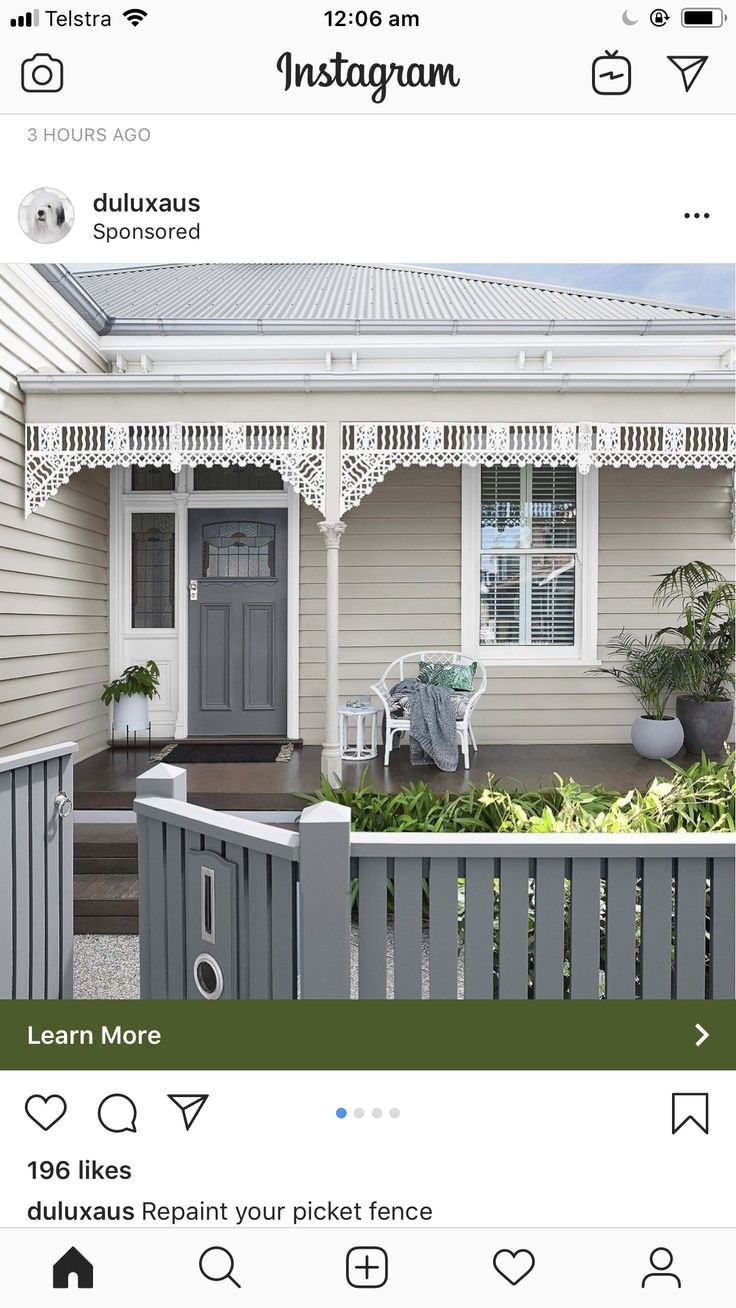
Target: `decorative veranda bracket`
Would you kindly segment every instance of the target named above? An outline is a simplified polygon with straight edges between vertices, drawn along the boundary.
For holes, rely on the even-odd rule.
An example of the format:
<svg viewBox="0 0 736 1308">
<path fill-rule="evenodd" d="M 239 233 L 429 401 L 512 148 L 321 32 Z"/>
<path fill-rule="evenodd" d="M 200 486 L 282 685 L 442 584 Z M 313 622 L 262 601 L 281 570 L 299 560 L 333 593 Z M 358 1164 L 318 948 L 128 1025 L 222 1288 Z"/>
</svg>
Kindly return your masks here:
<svg viewBox="0 0 736 1308">
<path fill-rule="evenodd" d="M 582 473 L 604 466 L 704 468 L 735 467 L 734 428 L 725 425 L 576 423 L 572 424 L 421 424 L 362 423 L 342 426 L 341 513 L 357 505 L 396 466 L 475 466 L 482 463 L 578 466 Z"/>
<path fill-rule="evenodd" d="M 325 432 L 321 424 L 59 424 L 26 426 L 26 516 L 38 509 L 82 468 L 143 466 L 170 467 L 175 474 L 185 466 L 241 466 L 249 464 L 272 467 L 308 503 L 324 514 L 325 494 Z"/>
</svg>

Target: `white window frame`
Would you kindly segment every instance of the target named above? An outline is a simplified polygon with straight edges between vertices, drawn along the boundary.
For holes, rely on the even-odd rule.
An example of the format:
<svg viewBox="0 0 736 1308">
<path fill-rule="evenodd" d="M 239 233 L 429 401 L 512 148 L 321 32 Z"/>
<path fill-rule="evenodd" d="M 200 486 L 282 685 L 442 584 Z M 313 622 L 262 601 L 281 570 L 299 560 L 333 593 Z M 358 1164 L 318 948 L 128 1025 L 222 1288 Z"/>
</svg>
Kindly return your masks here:
<svg viewBox="0 0 736 1308">
<path fill-rule="evenodd" d="M 585 474 L 576 473 L 577 518 L 575 644 L 571 646 L 547 645 L 510 645 L 488 646 L 480 644 L 481 472 L 480 466 L 462 468 L 462 553 L 461 576 L 461 626 L 463 651 L 488 666 L 599 666 L 598 651 L 598 470 L 594 468 Z"/>
</svg>

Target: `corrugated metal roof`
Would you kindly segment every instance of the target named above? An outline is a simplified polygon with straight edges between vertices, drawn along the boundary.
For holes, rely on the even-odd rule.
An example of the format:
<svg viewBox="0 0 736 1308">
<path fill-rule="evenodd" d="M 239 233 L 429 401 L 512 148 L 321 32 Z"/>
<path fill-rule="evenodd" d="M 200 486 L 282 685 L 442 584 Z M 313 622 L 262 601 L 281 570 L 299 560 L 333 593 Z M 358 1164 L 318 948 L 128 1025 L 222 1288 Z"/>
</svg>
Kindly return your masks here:
<svg viewBox="0 0 736 1308">
<path fill-rule="evenodd" d="M 240 264 L 174 264 L 78 272 L 69 268 L 75 280 L 113 323 L 107 330 L 119 330 L 123 322 L 197 323 L 242 324 L 247 322 L 268 324 L 375 323 L 396 324 L 566 322 L 618 323 L 692 321 L 730 321 L 731 314 L 604 293 L 530 283 L 462 272 L 383 265 L 334 263 L 244 263 Z"/>
</svg>

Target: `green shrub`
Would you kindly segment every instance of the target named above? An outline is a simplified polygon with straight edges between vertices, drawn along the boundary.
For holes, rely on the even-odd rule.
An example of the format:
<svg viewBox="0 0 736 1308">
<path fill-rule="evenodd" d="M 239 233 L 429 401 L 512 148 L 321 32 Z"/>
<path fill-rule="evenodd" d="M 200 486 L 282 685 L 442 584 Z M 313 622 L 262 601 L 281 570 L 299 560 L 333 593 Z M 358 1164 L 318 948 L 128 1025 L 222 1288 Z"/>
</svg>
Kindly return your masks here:
<svg viewBox="0 0 736 1308">
<path fill-rule="evenodd" d="M 676 567 L 669 573 L 662 576 L 654 596 L 656 604 L 663 606 L 677 603 L 681 609 L 679 625 L 663 628 L 654 639 L 669 635 L 677 636 L 681 644 L 661 646 L 667 651 L 673 688 L 691 697 L 698 703 L 728 699 L 734 687 L 734 659 L 736 655 L 736 586 L 711 565 L 697 560 Z"/>
<path fill-rule="evenodd" d="M 112 702 L 119 703 L 121 697 L 130 697 L 138 694 L 142 694 L 151 700 L 157 696 L 160 679 L 160 671 L 157 665 L 153 660 L 149 660 L 145 665 L 131 665 L 122 672 L 119 677 L 104 685 L 101 697 L 103 703 L 108 707 Z"/>
<path fill-rule="evenodd" d="M 392 794 L 379 791 L 365 782 L 365 773 L 356 789 L 322 780 L 317 792 L 298 796 L 312 803 L 328 800 L 351 808 L 353 830 L 362 832 L 515 833 L 526 834 L 589 832 L 614 833 L 733 832 L 736 828 L 734 820 L 734 757 L 733 753 L 721 762 L 701 758 L 686 769 L 669 763 L 670 776 L 655 779 L 644 793 L 634 789 L 623 795 L 600 786 L 588 786 L 557 776 L 556 785 L 548 790 L 511 791 L 501 788 L 491 774 L 486 788 L 473 787 L 462 795 L 436 794 L 423 782 L 413 783 Z"/>
</svg>

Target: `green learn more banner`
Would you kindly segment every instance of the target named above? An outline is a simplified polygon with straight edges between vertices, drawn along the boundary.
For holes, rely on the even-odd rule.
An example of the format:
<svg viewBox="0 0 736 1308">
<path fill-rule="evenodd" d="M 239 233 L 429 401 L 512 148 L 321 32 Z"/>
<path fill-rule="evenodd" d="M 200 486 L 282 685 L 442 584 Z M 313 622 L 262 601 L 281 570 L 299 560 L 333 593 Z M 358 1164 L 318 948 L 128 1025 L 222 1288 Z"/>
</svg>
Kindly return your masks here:
<svg viewBox="0 0 736 1308">
<path fill-rule="evenodd" d="M 422 1070 L 731 1070 L 736 1069 L 736 1003 L 729 1001 L 589 1001 L 462 1001 L 322 1001 L 276 1002 L 6 1001 L 0 1004 L 0 1066 L 4 1069 L 221 1070 Z"/>
</svg>

